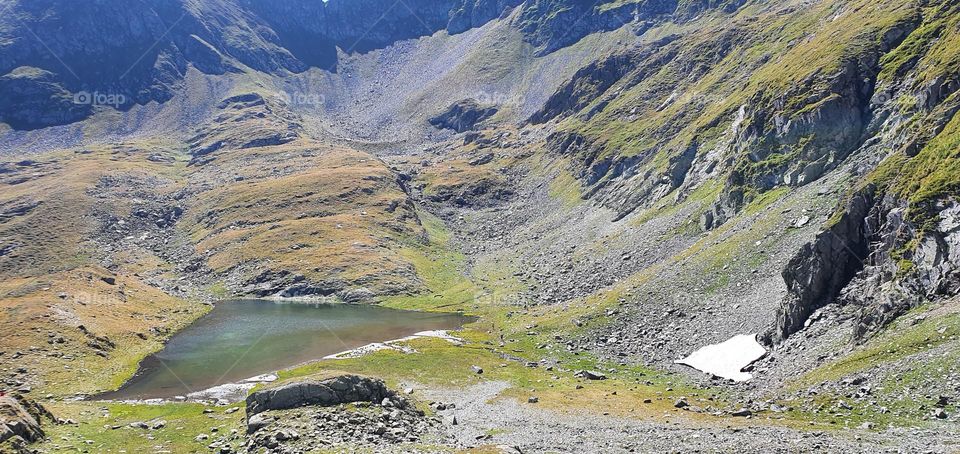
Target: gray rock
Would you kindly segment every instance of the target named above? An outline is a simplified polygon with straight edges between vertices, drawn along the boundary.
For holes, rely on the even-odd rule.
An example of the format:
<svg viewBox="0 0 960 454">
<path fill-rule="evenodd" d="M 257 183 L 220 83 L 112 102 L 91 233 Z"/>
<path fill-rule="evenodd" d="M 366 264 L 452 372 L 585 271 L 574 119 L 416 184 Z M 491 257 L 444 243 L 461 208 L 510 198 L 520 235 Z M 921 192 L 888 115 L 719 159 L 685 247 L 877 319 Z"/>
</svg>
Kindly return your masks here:
<svg viewBox="0 0 960 454">
<path fill-rule="evenodd" d="M 271 417 L 267 417 L 261 414 L 257 414 L 250 417 L 247 423 L 247 433 L 250 434 L 254 433 L 261 429 L 270 425 L 276 420 Z"/>
<path fill-rule="evenodd" d="M 354 402 L 367 402 L 380 403 L 387 399 L 393 400 L 395 393 L 387 388 L 382 380 L 374 379 L 352 375 L 344 375 L 320 381 L 312 380 L 283 384 L 276 387 L 254 392 L 247 397 L 246 404 L 248 417 L 269 410 L 288 409 L 311 405 L 330 406 Z"/>
<path fill-rule="evenodd" d="M 580 370 L 573 374 L 577 377 L 586 379 L 591 380 L 603 380 L 607 379 L 606 375 L 602 373 L 594 371 L 586 370 Z"/>
<path fill-rule="evenodd" d="M 45 435 L 40 424 L 43 415 L 52 419 L 52 415 L 39 405 L 21 398 L 15 398 L 11 396 L 0 396 L 0 443 L 14 437 L 19 437 L 28 442 L 40 441 Z"/>
<path fill-rule="evenodd" d="M 299 433 L 291 429 L 283 429 L 274 434 L 274 438 L 278 441 L 282 441 L 295 440 L 299 439 L 300 437 Z"/>
<path fill-rule="evenodd" d="M 476 100 L 469 99 L 460 101 L 448 107 L 445 111 L 438 115 L 429 119 L 430 124 L 440 129 L 451 129 L 457 132 L 464 132 L 475 129 L 479 123 L 492 116 L 497 112 L 497 108 L 490 106 L 482 106 Z M 489 160 L 478 164 L 470 163 L 473 165 L 480 165 L 489 162 Z M 492 154 L 489 159 L 492 160 Z"/>
</svg>

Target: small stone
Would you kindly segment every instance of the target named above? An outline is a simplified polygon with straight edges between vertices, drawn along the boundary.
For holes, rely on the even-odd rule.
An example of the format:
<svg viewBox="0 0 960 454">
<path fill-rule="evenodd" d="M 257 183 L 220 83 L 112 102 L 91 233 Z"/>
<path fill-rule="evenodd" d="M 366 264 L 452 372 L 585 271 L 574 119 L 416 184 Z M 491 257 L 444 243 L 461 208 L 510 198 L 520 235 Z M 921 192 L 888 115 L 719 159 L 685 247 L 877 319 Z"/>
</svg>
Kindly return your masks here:
<svg viewBox="0 0 960 454">
<path fill-rule="evenodd" d="M 807 225 L 811 220 L 810 216 L 805 215 L 800 217 L 794 221 L 793 226 L 795 228 L 801 228 Z"/>
<path fill-rule="evenodd" d="M 539 401 L 538 397 L 532 396 L 528 398 L 528 403 L 538 403 Z"/>
<path fill-rule="evenodd" d="M 251 434 L 271 424 L 275 421 L 273 418 L 265 416 L 262 414 L 257 414 L 250 417 L 247 424 L 247 433 Z"/>
<path fill-rule="evenodd" d="M 578 370 L 574 375 L 579 378 L 582 378 L 590 380 L 606 380 L 607 378 L 605 374 L 599 372 L 587 370 Z"/>
<path fill-rule="evenodd" d="M 684 408 L 689 406 L 688 402 L 683 398 L 680 398 L 675 402 L 674 407 L 677 408 Z"/>
<path fill-rule="evenodd" d="M 474 365 L 472 367 L 473 372 L 477 374 L 481 374 L 483 373 L 483 369 L 481 367 Z"/>
<path fill-rule="evenodd" d="M 295 431 L 291 429 L 283 429 L 274 434 L 274 438 L 278 441 L 298 440 L 301 436 Z"/>
</svg>

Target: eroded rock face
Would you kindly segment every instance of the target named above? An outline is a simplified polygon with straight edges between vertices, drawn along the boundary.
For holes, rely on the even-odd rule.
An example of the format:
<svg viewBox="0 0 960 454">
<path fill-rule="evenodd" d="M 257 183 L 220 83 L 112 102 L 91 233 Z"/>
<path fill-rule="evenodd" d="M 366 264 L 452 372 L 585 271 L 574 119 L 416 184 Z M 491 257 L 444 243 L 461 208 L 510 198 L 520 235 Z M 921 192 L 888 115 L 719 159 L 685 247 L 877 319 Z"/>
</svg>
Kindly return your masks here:
<svg viewBox="0 0 960 454">
<path fill-rule="evenodd" d="M 248 93 L 227 98 L 218 105 L 219 113 L 213 120 L 202 125 L 196 130 L 196 135 L 189 140 L 190 152 L 194 158 L 191 164 L 202 164 L 208 160 L 207 155 L 222 150 L 231 150 L 282 145 L 296 140 L 302 133 L 301 119 L 289 112 L 286 105 L 280 99 L 267 99 L 257 93 Z"/>
<path fill-rule="evenodd" d="M 888 194 L 883 196 L 874 186 L 869 186 L 853 197 L 837 222 L 818 235 L 814 241 L 805 245 L 784 269 L 783 276 L 789 292 L 780 305 L 774 327 L 762 337 L 766 343 L 778 343 L 805 327 L 808 318 L 818 309 L 832 303 L 848 306 L 855 310 L 853 341 L 863 341 L 911 309 L 929 301 L 934 301 L 960 294 L 960 209 L 954 200 L 941 201 L 933 209 L 938 220 L 935 226 L 924 231 L 910 218 L 907 202 Z"/>
<path fill-rule="evenodd" d="M 445 129 L 451 129 L 457 132 L 463 132 L 472 130 L 476 128 L 478 124 L 491 117 L 497 112 L 497 108 L 490 106 L 482 106 L 474 100 L 462 100 L 448 107 L 445 111 L 429 120 L 432 125 L 438 128 Z"/>
<path fill-rule="evenodd" d="M 41 421 L 44 416 L 52 419 L 52 415 L 43 407 L 26 399 L 3 395 L 0 399 L 0 443 L 4 442 L 15 437 L 18 437 L 28 442 L 35 442 L 44 438 L 45 434 L 41 427 Z"/>
<path fill-rule="evenodd" d="M 873 206 L 874 188 L 868 188 L 851 200 L 846 210 L 835 224 L 820 233 L 814 241 L 803 246 L 787 265 L 782 274 L 789 291 L 777 311 L 776 321 L 771 331 L 762 336 L 762 341 L 769 343 L 779 342 L 803 328 L 806 321 L 814 311 L 832 302 L 863 266 L 863 262 L 868 254 L 868 236 L 864 226 L 864 221 Z"/>
<path fill-rule="evenodd" d="M 527 39 L 537 50 L 537 55 L 545 55 L 576 42 L 593 32 L 615 30 L 638 19 L 643 20 L 672 15 L 677 11 L 679 2 L 675 0 L 653 0 L 641 2 L 627 2 L 599 9 L 598 4 L 591 2 L 564 0 L 534 0 L 527 3 L 517 20 L 519 29 L 523 32 Z M 547 10 L 555 14 L 544 14 Z"/>
<path fill-rule="evenodd" d="M 396 393 L 388 389 L 382 380 L 350 375 L 345 375 L 319 381 L 311 380 L 286 384 L 273 388 L 255 392 L 249 395 L 246 401 L 246 406 L 248 418 L 268 410 L 280 410 L 308 406 L 332 406 L 346 403 L 359 402 L 369 402 L 380 403 L 385 399 L 391 399 L 395 397 Z"/>
<path fill-rule="evenodd" d="M 858 342 L 866 339 L 911 309 L 929 301 L 934 302 L 960 293 L 960 227 L 957 222 L 958 204 L 951 200 L 942 201 L 933 208 L 938 222 L 926 230 L 916 225 L 905 202 L 889 195 L 876 205 L 867 219 L 866 225 L 871 234 L 871 254 L 862 270 L 840 296 L 839 302 L 858 308 L 853 336 Z"/>
</svg>

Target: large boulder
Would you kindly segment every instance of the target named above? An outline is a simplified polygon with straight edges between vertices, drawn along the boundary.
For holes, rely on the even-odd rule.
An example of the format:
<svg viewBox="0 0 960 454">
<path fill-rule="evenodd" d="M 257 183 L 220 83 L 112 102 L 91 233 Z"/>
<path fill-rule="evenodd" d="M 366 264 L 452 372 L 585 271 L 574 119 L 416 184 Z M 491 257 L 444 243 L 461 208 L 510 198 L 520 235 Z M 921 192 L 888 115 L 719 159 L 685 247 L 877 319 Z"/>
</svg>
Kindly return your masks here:
<svg viewBox="0 0 960 454">
<path fill-rule="evenodd" d="M 395 399 L 396 393 L 388 389 L 382 380 L 352 375 L 343 375 L 321 380 L 309 380 L 285 384 L 252 393 L 246 398 L 246 409 L 248 418 L 268 410 L 281 410 L 313 405 L 318 406 L 333 406 L 346 403 L 367 401 L 380 404 L 384 399 L 397 400 L 396 404 L 402 404 L 402 399 Z"/>
<path fill-rule="evenodd" d="M 45 435 L 40 425 L 42 417 L 46 416 L 52 419 L 52 415 L 40 405 L 23 399 L 5 395 L 0 397 L 0 444 L 14 437 L 19 437 L 29 442 L 35 442 L 41 440 Z"/>
</svg>

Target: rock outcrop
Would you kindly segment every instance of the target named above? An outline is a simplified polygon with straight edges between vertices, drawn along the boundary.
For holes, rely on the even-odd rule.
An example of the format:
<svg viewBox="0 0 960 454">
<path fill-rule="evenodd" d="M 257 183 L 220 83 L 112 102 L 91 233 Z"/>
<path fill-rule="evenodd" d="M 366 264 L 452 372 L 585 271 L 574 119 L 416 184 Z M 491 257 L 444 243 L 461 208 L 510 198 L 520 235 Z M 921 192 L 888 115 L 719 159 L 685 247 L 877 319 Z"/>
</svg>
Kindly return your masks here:
<svg viewBox="0 0 960 454">
<path fill-rule="evenodd" d="M 469 99 L 467 100 L 462 100 L 450 106 L 443 112 L 436 116 L 429 119 L 430 124 L 441 129 L 451 129 L 459 133 L 469 131 L 475 129 L 480 123 L 496 114 L 498 108 L 491 106 L 482 106 L 474 100 Z"/>
<path fill-rule="evenodd" d="M 0 396 L 0 444 L 10 441 L 16 449 L 22 449 L 22 445 L 42 440 L 46 436 L 40 424 L 43 419 L 54 420 L 52 414 L 39 404 L 18 396 Z"/>
<path fill-rule="evenodd" d="M 289 112 L 288 107 L 281 99 L 267 99 L 255 92 L 231 97 L 222 101 L 218 106 L 219 112 L 211 121 L 205 123 L 198 128 L 195 135 L 188 142 L 193 159 L 192 164 L 201 164 L 207 162 L 206 156 L 220 150 L 231 150 L 280 145 L 295 141 L 302 133 L 301 119 Z"/>
<path fill-rule="evenodd" d="M 779 342 L 803 328 L 806 321 L 814 311 L 834 301 L 841 291 L 863 267 L 863 263 L 869 252 L 868 237 L 864 222 L 872 207 L 875 188 L 869 187 L 854 197 L 836 222 L 818 235 L 814 241 L 803 246 L 785 267 L 782 273 L 788 292 L 778 308 L 774 327 L 761 338 L 767 344 Z"/>
<path fill-rule="evenodd" d="M 246 400 L 246 409 L 248 418 L 268 410 L 280 410 L 308 406 L 332 406 L 346 403 L 359 402 L 367 402 L 380 403 L 385 399 L 391 399 L 396 397 L 396 393 L 386 387 L 382 380 L 352 375 L 344 375 L 322 380 L 309 380 L 285 384 L 251 393 Z"/>
</svg>

